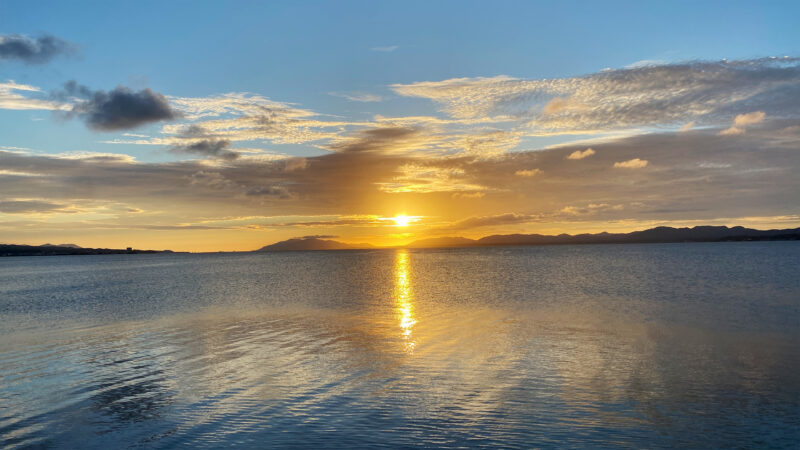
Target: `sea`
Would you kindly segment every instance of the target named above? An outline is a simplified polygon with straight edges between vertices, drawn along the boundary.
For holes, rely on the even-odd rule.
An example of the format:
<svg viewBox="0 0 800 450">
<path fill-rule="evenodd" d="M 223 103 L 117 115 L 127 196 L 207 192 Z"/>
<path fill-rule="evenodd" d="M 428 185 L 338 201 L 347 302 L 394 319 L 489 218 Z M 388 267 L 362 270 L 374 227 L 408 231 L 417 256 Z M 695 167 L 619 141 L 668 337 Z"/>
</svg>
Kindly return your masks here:
<svg viewBox="0 0 800 450">
<path fill-rule="evenodd" d="M 800 433 L 800 242 L 740 242 L 722 243 L 587 245 L 445 249 L 400 249 L 265 253 L 155 254 L 0 258 L 0 447 L 7 448 L 516 448 L 799 448 Z"/>
</svg>

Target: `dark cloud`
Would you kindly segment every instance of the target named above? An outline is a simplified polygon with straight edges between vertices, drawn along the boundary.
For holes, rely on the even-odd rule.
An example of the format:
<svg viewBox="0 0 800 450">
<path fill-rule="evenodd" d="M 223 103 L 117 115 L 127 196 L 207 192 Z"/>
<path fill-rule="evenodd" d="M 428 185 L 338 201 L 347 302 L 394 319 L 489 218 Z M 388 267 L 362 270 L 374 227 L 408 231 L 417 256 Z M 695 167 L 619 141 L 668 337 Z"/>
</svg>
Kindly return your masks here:
<svg viewBox="0 0 800 450">
<path fill-rule="evenodd" d="M 42 213 L 46 213 L 60 211 L 64 210 L 64 205 L 57 203 L 35 200 L 15 201 L 0 201 L 0 213 L 13 214 Z"/>
<path fill-rule="evenodd" d="M 0 35 L 0 60 L 17 60 L 22 61 L 28 64 L 41 64 L 49 61 L 58 55 L 71 53 L 75 51 L 75 46 L 66 41 L 51 35 L 45 35 L 35 38 L 31 38 L 26 36 L 15 34 L 8 35 Z"/>
<path fill-rule="evenodd" d="M 108 92 L 101 90 L 94 91 L 73 81 L 64 84 L 64 90 L 50 94 L 55 99 L 64 101 L 68 98 L 76 96 L 79 100 L 73 106 L 67 116 L 77 116 L 84 120 L 89 128 L 100 131 L 110 131 L 132 129 L 149 123 L 175 119 L 181 116 L 179 112 L 173 109 L 165 96 L 148 89 L 134 91 L 124 86 L 120 86 Z"/>
<path fill-rule="evenodd" d="M 237 159 L 240 155 L 236 152 L 229 149 L 231 142 L 228 140 L 215 140 L 209 139 L 184 145 L 171 147 L 170 151 L 177 153 L 197 155 L 222 159 L 229 160 Z"/>
<path fill-rule="evenodd" d="M 503 213 L 496 215 L 471 217 L 455 222 L 448 226 L 441 228 L 451 230 L 461 230 L 487 226 L 505 225 L 532 222 L 541 220 L 542 216 L 538 214 Z"/>
<path fill-rule="evenodd" d="M 185 138 L 211 138 L 215 136 L 210 133 L 203 127 L 196 124 L 192 124 L 187 126 L 182 129 L 179 135 Z"/>
<path fill-rule="evenodd" d="M 329 150 L 340 152 L 388 152 L 402 147 L 415 137 L 419 135 L 419 130 L 403 127 L 384 127 L 365 130 L 358 133 L 355 138 L 335 143 L 329 146 Z"/>
<path fill-rule="evenodd" d="M 85 99 L 91 98 L 94 93 L 91 89 L 83 85 L 78 84 L 75 80 L 70 80 L 65 83 L 64 82 L 63 91 L 57 91 L 53 93 L 53 97 L 57 98 L 59 100 L 66 100 L 69 96 Z"/>
<path fill-rule="evenodd" d="M 277 197 L 286 199 L 291 197 L 290 192 L 285 187 L 279 186 L 253 186 L 246 189 L 246 196 L 256 197 L 254 196 L 264 196 Z"/>
<path fill-rule="evenodd" d="M 294 222 L 289 222 L 274 224 L 267 224 L 273 226 L 296 227 L 338 226 L 373 226 L 382 224 L 382 220 L 372 217 L 351 217 L 347 218 L 341 218 L 329 220 Z"/>
</svg>

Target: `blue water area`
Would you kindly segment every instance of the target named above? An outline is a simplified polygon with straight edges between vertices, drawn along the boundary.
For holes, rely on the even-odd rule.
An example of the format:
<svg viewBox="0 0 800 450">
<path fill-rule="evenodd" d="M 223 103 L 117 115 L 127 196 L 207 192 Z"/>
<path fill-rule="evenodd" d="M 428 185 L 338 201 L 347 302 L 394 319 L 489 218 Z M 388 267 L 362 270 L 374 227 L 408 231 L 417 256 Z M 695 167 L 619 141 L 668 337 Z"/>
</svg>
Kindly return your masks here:
<svg viewBox="0 0 800 450">
<path fill-rule="evenodd" d="M 512 448 L 551 447 L 797 447 L 800 434 L 800 242 L 745 242 L 741 243 L 619 245 L 218 254 L 167 254 L 1 258 L 0 263 L 0 440 L 3 448 L 248 447 L 495 447 Z"/>
</svg>

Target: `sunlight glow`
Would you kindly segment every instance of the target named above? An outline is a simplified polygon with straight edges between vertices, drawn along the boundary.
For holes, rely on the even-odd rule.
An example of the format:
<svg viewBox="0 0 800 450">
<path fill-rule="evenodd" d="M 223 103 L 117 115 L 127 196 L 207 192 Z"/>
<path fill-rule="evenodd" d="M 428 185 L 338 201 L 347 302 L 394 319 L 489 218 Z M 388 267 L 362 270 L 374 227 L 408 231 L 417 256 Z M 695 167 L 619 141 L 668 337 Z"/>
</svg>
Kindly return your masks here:
<svg viewBox="0 0 800 450">
<path fill-rule="evenodd" d="M 412 328 L 417 322 L 413 312 L 412 294 L 409 271 L 409 253 L 405 250 L 401 250 L 397 253 L 394 270 L 395 279 L 393 296 L 395 305 L 395 314 L 398 320 L 404 342 L 404 348 L 407 353 L 412 353 L 416 344 L 412 337 Z"/>
<path fill-rule="evenodd" d="M 383 217 L 378 220 L 393 222 L 393 226 L 400 227 L 406 227 L 410 225 L 419 221 L 423 216 L 410 216 L 403 214 L 398 214 L 393 217 Z"/>
<path fill-rule="evenodd" d="M 393 218 L 397 226 L 404 227 L 408 226 L 410 221 L 412 220 L 411 218 L 405 215 L 399 215 Z"/>
</svg>

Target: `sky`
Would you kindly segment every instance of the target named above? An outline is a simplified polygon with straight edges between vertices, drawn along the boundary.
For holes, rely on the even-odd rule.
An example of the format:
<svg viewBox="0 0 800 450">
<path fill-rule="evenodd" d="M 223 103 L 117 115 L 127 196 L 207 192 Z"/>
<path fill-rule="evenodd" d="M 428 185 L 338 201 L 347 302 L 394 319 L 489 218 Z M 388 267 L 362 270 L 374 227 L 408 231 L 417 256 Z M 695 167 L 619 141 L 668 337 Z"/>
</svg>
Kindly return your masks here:
<svg viewBox="0 0 800 450">
<path fill-rule="evenodd" d="M 37 2 L 0 0 L 0 242 L 25 244 L 66 243 L 95 247 L 218 251 L 251 250 L 287 238 L 317 236 L 353 243 L 393 246 L 428 237 L 529 233 L 625 232 L 657 226 L 740 225 L 758 229 L 800 227 L 800 35 L 798 2 L 509 2 L 199 2 Z"/>
</svg>

